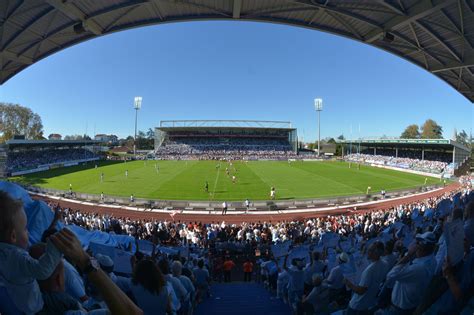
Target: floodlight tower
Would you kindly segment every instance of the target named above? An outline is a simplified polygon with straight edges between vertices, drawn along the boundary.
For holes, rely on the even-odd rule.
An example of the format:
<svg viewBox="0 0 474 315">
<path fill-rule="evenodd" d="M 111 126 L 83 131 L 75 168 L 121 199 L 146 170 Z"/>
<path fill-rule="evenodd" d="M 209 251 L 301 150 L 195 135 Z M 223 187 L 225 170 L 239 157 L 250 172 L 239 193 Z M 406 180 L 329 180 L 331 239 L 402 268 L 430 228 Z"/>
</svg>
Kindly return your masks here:
<svg viewBox="0 0 474 315">
<path fill-rule="evenodd" d="M 137 128 L 137 120 L 138 112 L 141 108 L 142 101 L 142 97 L 140 96 L 138 96 L 134 98 L 134 108 L 136 112 L 135 119 L 135 126 L 134 145 L 134 155 L 136 159 L 136 146 Z"/>
<path fill-rule="evenodd" d="M 323 106 L 323 101 L 321 98 L 318 98 L 314 99 L 314 105 L 315 109 L 318 113 L 318 157 L 320 154 L 320 114 L 322 110 Z"/>
</svg>

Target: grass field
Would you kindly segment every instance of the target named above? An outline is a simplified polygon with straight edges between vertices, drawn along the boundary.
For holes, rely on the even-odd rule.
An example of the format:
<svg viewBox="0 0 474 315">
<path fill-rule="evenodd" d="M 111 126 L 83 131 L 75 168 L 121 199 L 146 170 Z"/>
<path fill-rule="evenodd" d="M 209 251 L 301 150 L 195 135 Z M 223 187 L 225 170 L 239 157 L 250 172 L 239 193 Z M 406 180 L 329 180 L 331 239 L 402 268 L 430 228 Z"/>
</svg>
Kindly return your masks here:
<svg viewBox="0 0 474 315">
<path fill-rule="evenodd" d="M 401 172 L 364 166 L 359 171 L 354 163 L 350 169 L 348 163 L 335 161 L 321 162 L 289 162 L 272 161 L 234 162 L 232 167 L 222 161 L 220 168 L 217 161 L 135 161 L 133 162 L 100 162 L 97 169 L 94 165 L 84 165 L 57 169 L 13 178 L 17 182 L 49 188 L 68 190 L 71 183 L 74 192 L 79 192 L 129 197 L 131 193 L 140 198 L 179 200 L 243 200 L 247 197 L 251 200 L 269 200 L 270 187 L 275 186 L 277 199 L 296 199 L 365 194 L 367 187 L 371 186 L 373 192 L 379 192 L 382 188 L 387 191 L 422 186 L 426 177 Z M 439 183 L 438 179 L 428 178 L 427 184 Z M 209 193 L 203 188 L 208 180 Z M 232 183 L 231 177 L 235 173 L 236 183 Z M 230 176 L 226 176 L 226 166 L 230 171 Z M 103 171 L 104 175 L 103 183 L 99 177 Z M 124 174 L 128 169 L 128 179 Z"/>
</svg>

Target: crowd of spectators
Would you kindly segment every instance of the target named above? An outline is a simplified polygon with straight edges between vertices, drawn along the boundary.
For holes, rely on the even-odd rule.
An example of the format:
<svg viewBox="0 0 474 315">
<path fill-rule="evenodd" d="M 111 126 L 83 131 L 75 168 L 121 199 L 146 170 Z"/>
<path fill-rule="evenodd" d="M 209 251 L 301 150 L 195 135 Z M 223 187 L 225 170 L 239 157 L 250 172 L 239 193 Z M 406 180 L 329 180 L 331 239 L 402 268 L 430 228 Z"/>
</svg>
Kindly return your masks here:
<svg viewBox="0 0 474 315">
<path fill-rule="evenodd" d="M 199 138 L 187 137 L 185 138 L 174 138 L 165 140 L 160 147 L 156 149 L 155 153 L 157 159 L 200 159 L 204 160 L 217 159 L 245 159 L 254 160 L 261 159 L 280 160 L 298 157 L 292 149 L 288 139 L 258 138 L 215 138 L 211 137 Z"/>
<path fill-rule="evenodd" d="M 56 232 L 54 220 L 42 236 L 47 245 L 35 245 L 30 248 L 31 257 L 38 258 L 48 251 L 48 262 L 41 262 L 50 266 L 40 277 L 35 272 L 29 276 L 37 279 L 43 300 L 40 307 L 46 315 L 70 307 L 83 313 L 109 309 L 113 313 L 114 298 L 120 297 L 130 313 L 139 312 L 134 306 L 133 301 L 145 314 L 190 314 L 197 303 L 209 295 L 209 280 L 222 274 L 226 282 L 230 280 L 230 272 L 235 265 L 231 257 L 247 257 L 244 266 L 245 280 L 253 278 L 262 282 L 298 314 L 323 314 L 344 308 L 348 314 L 370 314 L 374 312 L 392 314 L 459 314 L 465 307 L 472 313 L 472 295 L 474 287 L 474 203 L 468 204 L 468 198 L 472 198 L 470 181 L 466 180 L 460 189 L 442 196 L 408 204 L 401 204 L 390 209 L 365 212 L 354 210 L 350 214 L 324 217 L 290 222 L 257 222 L 237 224 L 169 221 L 139 220 L 79 211 L 50 204 L 55 213 L 55 220 L 61 220 L 66 226 L 77 225 L 91 231 L 98 230 L 113 234 L 133 236 L 136 240 L 147 240 L 156 245 L 151 254 L 144 254 L 137 245 L 131 263 L 134 269 L 131 276 L 113 274 L 114 264 L 110 257 L 96 256 L 106 277 L 92 276 L 82 260 L 90 256 L 81 252 L 72 233 Z M 23 267 L 15 265 L 11 251 L 22 238 L 5 232 L 0 240 L 0 273 L 2 282 Z M 160 246 L 189 248 L 187 256 L 172 255 L 159 250 Z M 453 244 L 449 232 L 452 226 L 464 227 L 456 230 L 465 244 Z M 6 220 L 7 212 L 0 220 L 0 228 L 17 221 Z M 60 260 L 52 248 L 63 252 L 67 259 Z M 292 255 L 303 247 L 306 258 Z M 56 286 L 58 277 L 64 279 L 65 286 Z M 10 292 L 21 292 L 21 286 L 17 285 Z M 105 287 L 112 292 L 114 296 L 106 295 Z M 460 259 L 456 259 L 458 250 L 462 251 Z M 18 224 L 27 224 L 23 218 Z M 5 256 L 6 249 L 10 251 L 9 256 Z"/>
<path fill-rule="evenodd" d="M 377 155 L 390 156 L 396 156 L 400 158 L 408 158 L 421 160 L 424 156 L 424 159 L 432 161 L 436 161 L 449 163 L 452 159 L 452 153 L 444 152 L 446 153 L 440 152 L 430 151 L 426 150 L 423 155 L 421 150 L 412 149 L 414 150 L 399 149 L 397 154 L 396 149 L 382 149 L 378 148 L 376 152 Z M 362 154 L 372 154 L 373 156 L 374 151 L 373 149 L 366 149 L 361 151 Z"/>
<path fill-rule="evenodd" d="M 390 156 L 382 155 L 358 154 L 350 154 L 345 156 L 346 160 L 351 162 L 372 164 L 389 166 L 394 167 L 406 169 L 410 169 L 420 171 L 424 171 L 432 173 L 441 173 L 447 168 L 448 164 L 447 162 L 436 161 L 424 159 L 425 160 L 411 158 Z"/>
<path fill-rule="evenodd" d="M 84 149 L 49 149 L 45 150 L 32 150 L 26 151 L 10 152 L 7 157 L 6 170 L 8 172 L 13 172 L 34 169 L 46 165 L 94 158 L 98 156 L 91 151 Z"/>
</svg>

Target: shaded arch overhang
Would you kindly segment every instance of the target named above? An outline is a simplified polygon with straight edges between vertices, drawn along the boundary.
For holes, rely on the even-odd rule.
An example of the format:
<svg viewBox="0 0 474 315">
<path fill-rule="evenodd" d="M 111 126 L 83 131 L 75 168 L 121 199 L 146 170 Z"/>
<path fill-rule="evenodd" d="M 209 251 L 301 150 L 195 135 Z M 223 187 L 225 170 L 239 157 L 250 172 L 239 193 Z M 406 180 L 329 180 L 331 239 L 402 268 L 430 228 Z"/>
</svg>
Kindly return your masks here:
<svg viewBox="0 0 474 315">
<path fill-rule="evenodd" d="M 135 27 L 181 21 L 206 20 L 236 20 L 280 23 L 323 31 L 343 36 L 378 47 L 410 61 L 442 79 L 472 102 L 474 101 L 474 3 L 469 0 L 259 0 L 1 0 L 0 5 L 0 85 L 30 65 L 56 52 L 81 42 L 111 33 Z"/>
</svg>

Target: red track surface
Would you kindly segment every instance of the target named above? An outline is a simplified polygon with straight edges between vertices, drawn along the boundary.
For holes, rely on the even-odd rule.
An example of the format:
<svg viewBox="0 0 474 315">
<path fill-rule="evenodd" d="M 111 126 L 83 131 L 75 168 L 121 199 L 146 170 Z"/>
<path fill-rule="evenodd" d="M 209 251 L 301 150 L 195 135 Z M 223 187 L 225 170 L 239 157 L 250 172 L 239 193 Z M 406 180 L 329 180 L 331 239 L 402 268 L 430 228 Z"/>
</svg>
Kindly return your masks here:
<svg viewBox="0 0 474 315">
<path fill-rule="evenodd" d="M 213 214 L 175 214 L 174 219 L 176 221 L 209 223 L 225 221 L 227 223 L 235 224 L 244 222 L 273 221 L 288 221 L 299 220 L 330 215 L 347 214 L 352 212 L 353 208 L 341 207 L 335 210 L 299 213 L 289 213 L 281 214 L 276 211 L 265 214 L 232 214 L 230 210 L 225 216 Z M 109 214 L 119 217 L 127 217 L 134 220 L 141 219 L 174 220 L 169 213 L 161 213 L 146 211 L 136 211 L 124 209 L 101 207 L 100 205 L 96 206 L 85 205 L 67 201 L 50 199 L 53 203 L 59 203 L 61 207 L 66 207 L 84 212 L 89 212 Z M 357 212 L 363 212 L 373 210 L 387 209 L 397 205 L 415 202 L 442 195 L 459 187 L 459 184 L 451 184 L 441 190 L 425 194 L 421 196 L 408 196 L 402 199 L 381 201 L 375 204 L 357 207 Z M 47 198 L 32 196 L 35 198 L 47 201 Z"/>
</svg>

